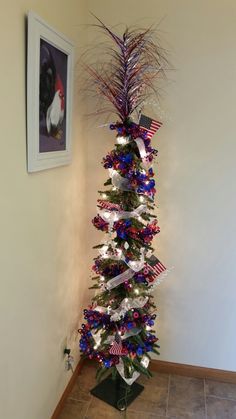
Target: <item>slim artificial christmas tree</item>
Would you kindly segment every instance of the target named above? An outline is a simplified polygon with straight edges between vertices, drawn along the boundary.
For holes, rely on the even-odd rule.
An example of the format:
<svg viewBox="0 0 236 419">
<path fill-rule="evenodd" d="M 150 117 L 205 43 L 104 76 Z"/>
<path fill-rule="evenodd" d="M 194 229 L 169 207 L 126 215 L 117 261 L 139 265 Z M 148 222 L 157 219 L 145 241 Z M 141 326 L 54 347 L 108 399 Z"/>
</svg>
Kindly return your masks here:
<svg viewBox="0 0 236 419">
<path fill-rule="evenodd" d="M 116 134 L 116 145 L 104 158 L 102 164 L 108 172 L 109 177 L 105 184 L 107 188 L 103 191 L 99 191 L 100 196 L 97 203 L 98 213 L 93 220 L 94 226 L 106 234 L 103 243 L 96 246 L 98 253 L 92 268 L 94 272 L 94 284 L 91 288 L 98 290 L 90 307 L 84 311 L 85 322 L 79 331 L 81 335 L 80 349 L 87 358 L 97 360 L 99 364 L 97 375 L 99 381 L 109 369 L 116 384 L 117 398 L 116 406 L 120 409 L 124 408 L 124 403 L 118 403 L 118 399 L 128 405 L 132 397 L 129 388 L 141 373 L 151 376 L 148 366 L 151 352 L 159 354 L 158 340 L 154 333 L 155 307 L 150 291 L 157 285 L 166 273 L 166 268 L 153 254 L 152 239 L 160 230 L 153 212 L 154 208 L 155 183 L 152 165 L 157 152 L 151 145 L 151 138 L 160 127 L 161 123 L 141 114 L 144 103 L 152 92 L 156 92 L 155 83 L 158 78 L 163 78 L 167 64 L 164 51 L 153 40 L 153 31 L 149 29 L 142 31 L 126 29 L 122 37 L 117 36 L 100 21 L 98 25 L 110 38 L 112 45 L 109 49 L 109 60 L 100 68 L 92 66 L 86 67 L 98 95 L 106 100 L 106 106 L 98 112 L 115 112 L 119 120 L 109 126 Z M 104 385 L 94 392 L 98 397 L 105 398 L 106 387 Z M 120 385 L 120 378 L 125 386 L 125 393 Z M 136 116 L 139 123 L 133 122 Z M 116 403 L 107 400 L 111 405 Z"/>
</svg>

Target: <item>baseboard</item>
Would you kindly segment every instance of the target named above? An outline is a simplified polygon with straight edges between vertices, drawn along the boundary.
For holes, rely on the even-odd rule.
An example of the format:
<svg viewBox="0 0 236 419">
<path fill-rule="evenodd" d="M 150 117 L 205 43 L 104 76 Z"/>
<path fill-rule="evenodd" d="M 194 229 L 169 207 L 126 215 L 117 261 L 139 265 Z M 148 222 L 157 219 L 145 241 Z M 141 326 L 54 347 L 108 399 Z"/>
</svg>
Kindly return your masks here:
<svg viewBox="0 0 236 419">
<path fill-rule="evenodd" d="M 236 372 L 210 368 L 176 363 L 156 360 L 152 360 L 149 368 L 153 371 L 161 372 L 163 373 L 180 375 L 192 377 L 203 378 L 220 381 L 232 383 L 236 383 Z"/>
<path fill-rule="evenodd" d="M 68 397 L 76 381 L 77 377 L 81 370 L 83 365 L 83 361 L 79 361 L 72 375 L 70 380 L 65 389 L 57 406 L 56 407 L 54 412 L 52 416 L 51 415 L 51 419 L 57 419 L 62 410 L 66 400 Z"/>
</svg>

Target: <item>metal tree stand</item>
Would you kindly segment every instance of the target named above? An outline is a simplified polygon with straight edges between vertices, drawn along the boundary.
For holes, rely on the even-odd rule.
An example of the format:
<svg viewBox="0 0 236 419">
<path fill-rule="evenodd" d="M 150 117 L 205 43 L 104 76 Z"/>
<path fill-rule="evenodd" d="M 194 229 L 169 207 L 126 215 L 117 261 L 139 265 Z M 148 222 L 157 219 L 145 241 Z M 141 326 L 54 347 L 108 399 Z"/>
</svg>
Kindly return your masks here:
<svg viewBox="0 0 236 419">
<path fill-rule="evenodd" d="M 102 400 L 120 411 L 124 411 L 139 395 L 143 390 L 145 387 L 135 382 L 130 386 L 120 377 L 117 376 L 115 379 L 112 379 L 110 375 L 93 388 L 90 392 L 92 395 Z"/>
</svg>

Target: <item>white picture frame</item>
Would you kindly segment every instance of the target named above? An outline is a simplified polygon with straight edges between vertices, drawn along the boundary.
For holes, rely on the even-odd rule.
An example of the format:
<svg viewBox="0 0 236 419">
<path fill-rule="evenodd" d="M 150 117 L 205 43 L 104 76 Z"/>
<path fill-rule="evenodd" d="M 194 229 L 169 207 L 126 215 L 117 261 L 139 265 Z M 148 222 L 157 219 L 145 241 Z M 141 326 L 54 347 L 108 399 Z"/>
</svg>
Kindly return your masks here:
<svg viewBox="0 0 236 419">
<path fill-rule="evenodd" d="M 72 114 L 73 73 L 74 61 L 74 46 L 70 40 L 49 25 L 32 11 L 28 12 L 28 39 L 27 62 L 27 168 L 29 173 L 52 168 L 71 163 L 71 136 Z"/>
</svg>

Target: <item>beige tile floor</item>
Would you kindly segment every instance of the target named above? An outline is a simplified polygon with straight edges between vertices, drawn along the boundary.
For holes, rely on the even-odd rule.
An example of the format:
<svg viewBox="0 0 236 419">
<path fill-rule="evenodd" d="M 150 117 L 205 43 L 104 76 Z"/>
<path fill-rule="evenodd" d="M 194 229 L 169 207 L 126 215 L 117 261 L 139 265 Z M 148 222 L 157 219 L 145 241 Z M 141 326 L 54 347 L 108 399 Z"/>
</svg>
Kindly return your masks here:
<svg viewBox="0 0 236 419">
<path fill-rule="evenodd" d="M 95 378 L 95 369 L 93 365 L 86 365 L 79 376 L 75 385 L 66 402 L 63 410 L 58 419 L 162 419 L 166 418 L 175 419 L 236 419 L 236 385 L 232 384 L 181 376 L 155 373 L 152 379 L 142 378 L 138 381 L 146 387 L 141 394 L 129 407 L 126 412 L 120 412 L 94 397 L 92 397 L 88 391 L 96 385 Z"/>
</svg>

